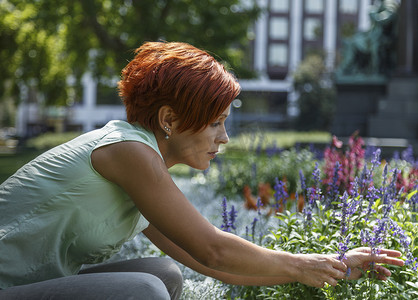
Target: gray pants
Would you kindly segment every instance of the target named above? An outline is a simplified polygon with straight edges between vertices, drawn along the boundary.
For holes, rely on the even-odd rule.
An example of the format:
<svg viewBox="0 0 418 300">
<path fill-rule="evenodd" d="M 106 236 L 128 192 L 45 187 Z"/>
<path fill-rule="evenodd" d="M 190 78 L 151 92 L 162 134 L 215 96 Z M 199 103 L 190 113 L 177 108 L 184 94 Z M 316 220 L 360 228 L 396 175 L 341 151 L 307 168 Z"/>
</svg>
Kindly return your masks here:
<svg viewBox="0 0 418 300">
<path fill-rule="evenodd" d="M 116 299 L 126 300 L 131 299 L 141 299 L 145 300 L 162 299 L 179 299 L 182 291 L 183 277 L 178 267 L 171 259 L 165 258 L 143 258 L 100 265 L 90 268 L 82 270 L 78 275 L 58 278 L 26 285 L 11 287 L 0 291 L 0 300 L 39 300 L 44 299 L 75 300 L 93 299 L 102 300 L 107 299 L 111 300 Z"/>
</svg>

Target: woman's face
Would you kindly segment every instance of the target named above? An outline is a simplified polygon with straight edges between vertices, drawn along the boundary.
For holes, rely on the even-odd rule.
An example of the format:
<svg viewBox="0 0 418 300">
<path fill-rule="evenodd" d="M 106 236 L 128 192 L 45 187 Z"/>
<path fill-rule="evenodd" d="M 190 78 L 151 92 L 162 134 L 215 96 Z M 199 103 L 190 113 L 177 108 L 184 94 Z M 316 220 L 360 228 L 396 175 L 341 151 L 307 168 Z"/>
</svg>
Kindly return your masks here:
<svg viewBox="0 0 418 300">
<path fill-rule="evenodd" d="M 174 130 L 170 138 L 170 142 L 172 146 L 170 150 L 170 157 L 177 163 L 182 163 L 196 169 L 204 170 L 208 168 L 210 164 L 210 160 L 215 158 L 221 144 L 226 144 L 229 140 L 225 126 L 225 121 L 230 113 L 230 105 L 214 122 L 210 124 L 201 131 L 194 133 L 189 130 L 176 134 Z"/>
</svg>

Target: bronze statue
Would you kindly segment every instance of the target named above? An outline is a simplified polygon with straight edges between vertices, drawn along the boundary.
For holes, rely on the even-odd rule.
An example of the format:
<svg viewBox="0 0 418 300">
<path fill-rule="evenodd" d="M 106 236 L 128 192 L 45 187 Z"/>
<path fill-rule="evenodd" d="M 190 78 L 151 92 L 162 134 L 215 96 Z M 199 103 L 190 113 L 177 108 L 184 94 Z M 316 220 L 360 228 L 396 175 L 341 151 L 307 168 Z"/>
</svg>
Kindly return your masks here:
<svg viewBox="0 0 418 300">
<path fill-rule="evenodd" d="M 348 38 L 343 41 L 342 60 L 337 71 L 337 76 L 363 76 L 361 75 L 387 76 L 395 66 L 396 60 L 396 50 L 397 28 L 398 8 L 401 1 L 393 0 L 380 0 L 372 8 L 369 14 L 371 23 L 370 30 L 363 32 L 359 32 Z"/>
</svg>

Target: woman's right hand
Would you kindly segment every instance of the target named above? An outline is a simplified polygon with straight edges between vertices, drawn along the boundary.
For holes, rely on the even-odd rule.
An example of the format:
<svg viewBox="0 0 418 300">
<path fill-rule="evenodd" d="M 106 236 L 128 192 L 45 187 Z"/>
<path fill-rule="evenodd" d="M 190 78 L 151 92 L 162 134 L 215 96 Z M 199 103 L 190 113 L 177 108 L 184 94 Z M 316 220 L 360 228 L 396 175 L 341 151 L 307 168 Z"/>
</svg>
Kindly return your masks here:
<svg viewBox="0 0 418 300">
<path fill-rule="evenodd" d="M 313 254 L 295 254 L 295 263 L 296 271 L 294 275 L 295 281 L 311 286 L 321 288 L 327 283 L 333 286 L 336 286 L 339 279 L 343 279 L 346 275 L 347 267 L 344 263 L 336 259 L 335 255 Z"/>
</svg>

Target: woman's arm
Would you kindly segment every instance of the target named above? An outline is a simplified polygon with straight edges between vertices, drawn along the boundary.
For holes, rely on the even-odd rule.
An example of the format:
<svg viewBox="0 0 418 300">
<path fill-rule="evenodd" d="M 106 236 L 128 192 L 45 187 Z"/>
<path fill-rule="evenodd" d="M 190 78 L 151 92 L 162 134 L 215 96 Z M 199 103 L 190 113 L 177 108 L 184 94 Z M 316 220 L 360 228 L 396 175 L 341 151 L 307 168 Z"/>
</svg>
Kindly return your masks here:
<svg viewBox="0 0 418 300">
<path fill-rule="evenodd" d="M 346 265 L 334 258 L 326 255 L 303 255 L 265 249 L 236 236 L 219 230 L 207 221 L 184 196 L 172 180 L 164 163 L 156 152 L 144 144 L 137 142 L 121 142 L 97 149 L 92 153 L 92 162 L 95 169 L 107 179 L 117 184 L 127 192 L 135 203 L 139 210 L 156 229 L 191 256 L 195 260 L 207 268 L 223 272 L 242 276 L 283 277 L 292 281 L 297 281 L 308 285 L 321 287 L 326 282 L 332 285 L 337 285 L 337 280 L 345 277 Z"/>
<path fill-rule="evenodd" d="M 294 282 L 292 279 L 283 276 L 273 277 L 265 277 L 259 276 L 255 277 L 249 276 L 244 276 L 222 272 L 208 268 L 199 263 L 182 249 L 173 243 L 162 234 L 151 224 L 143 232 L 154 244 L 166 254 L 188 267 L 200 273 L 217 279 L 229 284 L 252 286 L 265 286 L 283 284 Z M 351 250 L 346 253 L 346 259 L 343 261 L 350 267 L 350 271 L 346 279 L 353 280 L 359 279 L 364 273 L 370 269 L 370 263 L 375 262 L 373 271 L 376 275 L 376 279 L 385 280 L 391 276 L 391 272 L 381 264 L 387 264 L 401 266 L 405 263 L 396 257 L 402 256 L 399 251 L 384 249 L 380 249 L 380 256 L 375 256 L 371 255 L 371 248 L 362 247 Z M 334 257 L 338 255 L 329 254 Z"/>
<path fill-rule="evenodd" d="M 143 232 L 149 240 L 166 254 L 186 266 L 201 274 L 215 278 L 225 283 L 237 285 L 254 286 L 265 286 L 283 284 L 293 282 L 295 281 L 286 277 L 266 277 L 258 276 L 254 277 L 250 276 L 243 276 L 224 272 L 211 269 L 201 264 L 194 259 L 186 252 L 168 239 L 151 224 L 143 231 Z"/>
</svg>

